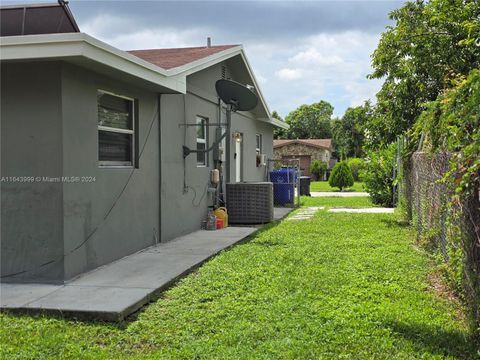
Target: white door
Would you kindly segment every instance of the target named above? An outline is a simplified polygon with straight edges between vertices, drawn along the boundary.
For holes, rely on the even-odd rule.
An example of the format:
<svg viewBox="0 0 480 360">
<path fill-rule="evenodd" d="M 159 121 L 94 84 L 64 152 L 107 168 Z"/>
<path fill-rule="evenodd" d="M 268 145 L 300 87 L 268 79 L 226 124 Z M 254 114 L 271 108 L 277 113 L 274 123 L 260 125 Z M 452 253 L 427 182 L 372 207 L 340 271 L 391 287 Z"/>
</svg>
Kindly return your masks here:
<svg viewBox="0 0 480 360">
<path fill-rule="evenodd" d="M 235 141 L 235 178 L 236 182 L 241 182 L 242 180 L 242 150 L 243 136 L 241 136 L 240 139 Z"/>
</svg>

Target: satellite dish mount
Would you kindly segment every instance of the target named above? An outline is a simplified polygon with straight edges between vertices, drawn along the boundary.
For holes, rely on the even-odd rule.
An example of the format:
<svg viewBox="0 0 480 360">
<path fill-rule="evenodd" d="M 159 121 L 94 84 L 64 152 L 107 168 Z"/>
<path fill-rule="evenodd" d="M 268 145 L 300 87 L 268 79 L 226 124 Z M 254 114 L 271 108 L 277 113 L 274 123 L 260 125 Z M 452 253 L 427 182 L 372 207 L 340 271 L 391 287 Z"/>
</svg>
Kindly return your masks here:
<svg viewBox="0 0 480 360">
<path fill-rule="evenodd" d="M 186 146 L 183 146 L 183 157 L 186 158 L 191 153 L 199 153 L 197 152 L 207 153 L 214 149 L 230 132 L 231 126 L 231 113 L 238 111 L 247 111 L 252 109 L 258 105 L 258 97 L 254 92 L 245 86 L 237 82 L 229 80 L 221 79 L 216 82 L 215 87 L 219 98 L 227 105 L 226 114 L 226 129 L 222 136 L 215 141 L 209 149 L 201 150 L 192 150 Z M 230 159 L 230 147 L 227 141 L 226 154 L 226 158 Z M 227 181 L 229 181 L 229 166 L 227 166 Z"/>
</svg>

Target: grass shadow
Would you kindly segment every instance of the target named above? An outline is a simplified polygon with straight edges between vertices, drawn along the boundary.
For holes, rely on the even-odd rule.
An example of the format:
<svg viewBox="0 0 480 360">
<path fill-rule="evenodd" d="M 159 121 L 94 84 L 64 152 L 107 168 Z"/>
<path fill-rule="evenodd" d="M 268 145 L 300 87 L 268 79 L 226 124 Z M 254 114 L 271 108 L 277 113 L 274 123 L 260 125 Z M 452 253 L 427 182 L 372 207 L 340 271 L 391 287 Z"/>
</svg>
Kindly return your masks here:
<svg viewBox="0 0 480 360">
<path fill-rule="evenodd" d="M 413 324 L 396 321 L 393 321 L 386 324 L 389 327 L 398 335 L 411 342 L 418 351 L 423 351 L 427 350 L 431 355 L 439 355 L 444 357 L 449 356 L 464 359 L 475 359 L 477 354 L 472 336 L 465 336 L 465 334 L 457 331 L 446 331 L 439 327 L 429 326 L 422 324 Z"/>
</svg>

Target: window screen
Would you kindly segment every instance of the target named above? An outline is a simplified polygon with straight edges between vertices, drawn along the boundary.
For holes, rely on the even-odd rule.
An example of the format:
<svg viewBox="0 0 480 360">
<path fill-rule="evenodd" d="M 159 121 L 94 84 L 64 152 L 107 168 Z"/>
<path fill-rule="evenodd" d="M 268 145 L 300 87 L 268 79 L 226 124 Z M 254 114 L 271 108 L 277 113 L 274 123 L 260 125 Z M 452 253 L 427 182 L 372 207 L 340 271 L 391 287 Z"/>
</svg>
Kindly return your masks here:
<svg viewBox="0 0 480 360">
<path fill-rule="evenodd" d="M 99 91 L 98 94 L 98 136 L 99 144 L 98 148 L 99 164 L 102 166 L 133 166 L 134 160 L 134 113 L 133 109 L 134 105 L 134 100 L 115 95 Z"/>
<path fill-rule="evenodd" d="M 262 135 L 260 134 L 256 134 L 256 154 L 258 155 L 262 153 Z"/>
<path fill-rule="evenodd" d="M 208 142 L 207 136 L 208 132 L 207 127 L 208 120 L 201 117 L 197 117 L 196 121 L 197 127 L 197 133 L 196 146 L 197 150 L 206 150 Z M 197 166 L 207 166 L 207 153 L 203 152 L 197 152 Z"/>
</svg>

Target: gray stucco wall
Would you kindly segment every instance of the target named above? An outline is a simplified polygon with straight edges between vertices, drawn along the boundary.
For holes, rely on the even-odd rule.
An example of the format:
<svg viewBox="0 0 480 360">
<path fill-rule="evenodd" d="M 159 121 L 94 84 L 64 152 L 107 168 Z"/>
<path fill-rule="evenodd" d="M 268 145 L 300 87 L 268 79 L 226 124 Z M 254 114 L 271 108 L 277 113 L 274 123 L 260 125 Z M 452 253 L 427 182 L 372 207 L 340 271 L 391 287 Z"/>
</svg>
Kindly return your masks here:
<svg viewBox="0 0 480 360">
<path fill-rule="evenodd" d="M 54 260 L 51 264 L 4 281 L 59 282 L 159 242 L 159 143 L 157 101 L 156 94 L 66 63 L 50 62 L 2 65 L 2 177 L 25 176 L 39 177 L 43 180 L 27 183 L 3 181 L 1 195 L 2 217 L 1 238 L 2 275 L 29 269 L 37 269 L 39 265 Z M 143 150 L 138 169 L 126 168 L 99 168 L 98 162 L 97 96 L 98 88 L 139 100 L 139 146 Z M 58 179 L 50 183 L 45 178 Z M 66 182 L 62 177 L 76 180 Z"/>
<path fill-rule="evenodd" d="M 61 79 L 61 64 L 56 62 L 36 63 L 2 64 L 1 69 L 1 259 L 1 270 L 2 276 L 13 273 L 28 271 L 18 276 L 5 278 L 1 281 L 20 281 L 28 279 L 45 282 L 54 282 L 63 278 L 63 224 L 62 220 L 63 206 L 61 182 L 51 182 L 47 179 L 56 179 L 62 176 L 62 164 Z M 53 264 L 41 267 L 40 265 L 55 259 Z"/>
<path fill-rule="evenodd" d="M 179 126 L 185 121 L 189 123 L 195 123 L 197 115 L 205 117 L 212 123 L 217 121 L 217 107 L 188 94 L 186 95 L 162 95 L 162 150 L 162 180 L 161 184 L 162 224 L 162 241 L 167 241 L 182 234 L 188 233 L 200 228 L 201 221 L 205 217 L 208 205 L 212 203 L 211 195 L 206 193 L 209 182 L 209 173 L 213 166 L 212 152 L 208 154 L 208 167 L 197 167 L 196 154 L 191 154 L 184 160 L 182 154 L 182 147 L 185 138 L 185 144 L 192 149 L 196 149 L 196 128 Z M 209 128 L 209 139 L 213 139 L 214 133 L 213 127 Z M 186 110 L 184 113 L 184 100 Z M 184 191 L 184 182 L 186 186 Z"/>
<path fill-rule="evenodd" d="M 205 117 L 212 123 L 218 123 L 218 107 L 215 83 L 222 76 L 222 66 L 226 66 L 227 74 L 233 73 L 226 61 L 188 76 L 187 81 L 187 95 L 162 95 L 162 128 L 162 178 L 161 187 L 162 241 L 167 241 L 182 234 L 188 233 L 199 229 L 200 225 L 213 201 L 212 195 L 206 192 L 209 182 L 209 173 L 213 166 L 213 154 L 209 152 L 208 167 L 197 167 L 195 154 L 188 155 L 184 162 L 181 149 L 184 143 L 191 149 L 196 149 L 196 128 L 179 126 L 183 123 L 195 123 L 197 116 Z M 269 124 L 256 120 L 250 112 L 232 114 L 232 131 L 240 131 L 243 135 L 243 181 L 264 181 L 265 167 L 256 167 L 256 133 L 262 134 L 263 140 L 263 151 L 271 158 L 273 151 L 273 127 Z M 226 140 L 231 143 L 231 181 L 235 180 L 234 143 L 229 135 Z M 209 130 L 209 145 L 212 144 L 215 134 L 215 127 L 211 126 Z M 225 122 L 225 109 L 223 109 L 222 122 Z M 184 192 L 184 181 L 187 188 Z"/>
<path fill-rule="evenodd" d="M 80 181 L 72 183 L 63 182 L 64 230 L 65 253 L 68 254 L 80 244 L 85 244 L 65 258 L 65 277 L 69 278 L 83 272 L 127 255 L 154 244 L 159 237 L 159 163 L 157 95 L 120 81 L 105 77 L 76 66 L 64 64 L 62 81 L 63 121 L 63 172 L 65 177 L 80 177 Z M 140 151 L 143 148 L 138 169 L 126 168 L 100 168 L 98 164 L 97 95 L 99 89 L 138 100 L 139 118 L 138 134 Z"/>
<path fill-rule="evenodd" d="M 257 120 L 254 114 L 250 112 L 240 112 L 232 114 L 232 132 L 239 131 L 243 136 L 243 181 L 264 181 L 264 177 L 265 167 L 256 167 L 256 155 L 255 153 L 256 143 L 255 133 L 261 134 L 263 139 L 263 151 L 270 159 L 273 155 L 273 125 Z M 217 100 L 217 96 L 215 88 L 215 82 L 222 77 L 222 67 L 224 67 L 227 78 L 242 83 L 250 81 L 247 77 L 246 70 L 241 61 L 241 67 L 237 58 L 233 58 L 198 72 L 188 77 L 187 87 L 189 91 L 208 99 L 214 104 Z M 235 144 L 231 137 L 228 138 L 231 144 L 230 172 L 231 181 L 235 181 L 235 164 L 234 160 Z M 225 121 L 225 111 L 223 111 L 223 118 Z"/>
</svg>

